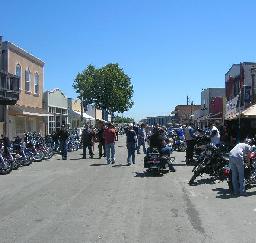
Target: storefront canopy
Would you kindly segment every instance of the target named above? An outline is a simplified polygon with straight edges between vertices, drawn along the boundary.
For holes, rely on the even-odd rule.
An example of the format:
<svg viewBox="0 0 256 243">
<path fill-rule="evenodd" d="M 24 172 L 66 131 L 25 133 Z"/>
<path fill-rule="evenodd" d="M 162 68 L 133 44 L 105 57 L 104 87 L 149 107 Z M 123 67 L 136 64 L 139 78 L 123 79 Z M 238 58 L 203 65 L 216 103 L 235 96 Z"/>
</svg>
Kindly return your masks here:
<svg viewBox="0 0 256 243">
<path fill-rule="evenodd" d="M 244 110 L 239 113 L 240 112 L 233 113 L 230 115 L 225 117 L 226 120 L 231 120 L 238 119 L 240 114 L 240 118 L 256 118 L 256 104 L 254 105 L 253 105 Z"/>
<path fill-rule="evenodd" d="M 84 112 L 83 113 L 83 118 L 84 118 L 88 120 L 95 120 L 95 118 L 91 116 Z M 74 111 L 76 114 L 81 115 L 81 113 L 76 111 Z"/>
<path fill-rule="evenodd" d="M 256 119 L 256 104 L 251 106 L 250 107 L 243 111 L 242 111 L 241 115 L 244 117 L 253 118 L 255 117 Z"/>
<path fill-rule="evenodd" d="M 52 116 L 54 115 L 41 108 L 35 107 L 24 106 L 16 105 L 11 105 L 13 106 L 9 106 L 9 110 L 11 113 L 23 115 L 36 116 L 44 117 L 48 116 Z"/>
</svg>

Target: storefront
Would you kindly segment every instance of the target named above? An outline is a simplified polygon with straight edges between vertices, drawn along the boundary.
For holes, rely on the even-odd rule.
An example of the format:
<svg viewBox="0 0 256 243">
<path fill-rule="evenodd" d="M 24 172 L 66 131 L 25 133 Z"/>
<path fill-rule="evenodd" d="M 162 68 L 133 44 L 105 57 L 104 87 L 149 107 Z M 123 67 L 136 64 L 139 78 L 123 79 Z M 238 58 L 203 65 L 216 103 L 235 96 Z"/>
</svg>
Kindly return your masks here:
<svg viewBox="0 0 256 243">
<path fill-rule="evenodd" d="M 46 128 L 44 120 L 44 118 L 49 116 L 50 115 L 48 112 L 41 108 L 28 107 L 17 105 L 14 106 L 9 106 L 8 113 L 8 136 L 11 140 L 12 139 L 17 136 L 23 137 L 25 132 L 37 132 L 41 134 L 43 136 L 45 136 Z"/>
</svg>

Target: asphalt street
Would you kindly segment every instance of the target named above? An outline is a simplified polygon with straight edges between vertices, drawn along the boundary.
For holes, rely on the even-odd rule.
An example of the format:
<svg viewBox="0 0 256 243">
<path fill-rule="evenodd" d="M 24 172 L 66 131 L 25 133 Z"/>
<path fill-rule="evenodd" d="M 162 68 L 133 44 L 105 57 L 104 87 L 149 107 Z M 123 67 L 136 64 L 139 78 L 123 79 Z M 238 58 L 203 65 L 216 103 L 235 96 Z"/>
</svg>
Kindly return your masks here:
<svg viewBox="0 0 256 243">
<path fill-rule="evenodd" d="M 82 159 L 81 150 L 68 154 L 68 160 L 64 160 L 58 155 L 47 161 L 34 163 L 30 166 L 21 168 L 5 176 L 0 176 L 0 242 L 111 242 L 115 243 L 128 242 L 158 243 L 159 242 L 256 242 L 256 188 L 249 189 L 247 197 L 233 197 L 229 195 L 226 182 L 215 182 L 206 176 L 199 178 L 194 186 L 189 186 L 188 182 L 192 174 L 191 167 L 186 166 L 184 161 L 185 153 L 177 152 L 172 153 L 176 158 L 174 165 L 177 171 L 158 176 L 144 173 L 143 162 L 143 154 L 136 155 L 136 164 L 128 167 L 126 163 L 127 152 L 125 145 L 125 137 L 121 136 L 116 144 L 116 163 L 108 166 L 104 158 L 98 159 L 96 146 L 94 159 Z"/>
</svg>

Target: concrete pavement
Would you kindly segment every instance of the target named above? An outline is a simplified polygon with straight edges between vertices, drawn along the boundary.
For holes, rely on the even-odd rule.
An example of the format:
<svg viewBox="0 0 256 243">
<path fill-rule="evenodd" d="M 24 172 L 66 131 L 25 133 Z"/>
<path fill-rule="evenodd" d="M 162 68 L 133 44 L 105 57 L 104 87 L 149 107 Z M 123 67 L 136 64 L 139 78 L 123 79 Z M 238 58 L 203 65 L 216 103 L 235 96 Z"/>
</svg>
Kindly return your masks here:
<svg viewBox="0 0 256 243">
<path fill-rule="evenodd" d="M 50 160 L 32 164 L 31 166 L 22 168 L 5 176 L 0 176 L 0 242 L 140 242 L 252 242 L 256 242 L 255 224 L 256 220 L 255 188 L 250 189 L 247 197 L 234 198 L 229 196 L 226 183 L 217 183 L 210 180 L 206 177 L 199 178 L 197 186 L 189 186 L 188 181 L 192 175 L 190 167 L 185 166 L 184 153 L 175 152 L 176 159 L 175 166 L 178 172 L 166 174 L 162 176 L 151 176 L 143 173 L 143 154 L 137 155 L 137 164 L 129 167 L 125 166 L 127 153 L 125 146 L 125 137 L 120 135 L 120 141 L 116 143 L 117 155 L 115 165 L 106 165 L 105 159 L 82 159 L 81 150 L 68 154 L 68 160 L 61 160 L 58 155 Z"/>
</svg>

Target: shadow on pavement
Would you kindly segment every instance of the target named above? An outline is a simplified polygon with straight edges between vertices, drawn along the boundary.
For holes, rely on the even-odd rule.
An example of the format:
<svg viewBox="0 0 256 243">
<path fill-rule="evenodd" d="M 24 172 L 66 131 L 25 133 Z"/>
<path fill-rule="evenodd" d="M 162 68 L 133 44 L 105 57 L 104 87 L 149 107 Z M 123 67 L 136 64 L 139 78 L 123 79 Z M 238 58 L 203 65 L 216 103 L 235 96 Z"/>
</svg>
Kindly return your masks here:
<svg viewBox="0 0 256 243">
<path fill-rule="evenodd" d="M 126 164 L 116 164 L 111 167 L 115 168 L 124 167 L 128 167 L 128 165 Z"/>
<path fill-rule="evenodd" d="M 69 159 L 72 160 L 80 160 L 84 158 L 72 158 L 74 159 Z"/>
<path fill-rule="evenodd" d="M 228 199 L 233 198 L 240 197 L 239 195 L 235 195 L 231 194 L 229 189 L 219 188 L 214 188 L 216 189 L 212 189 L 212 191 L 216 191 L 217 193 L 216 199 L 217 198 L 224 199 Z M 256 191 L 247 191 L 246 194 L 247 195 L 243 197 L 246 197 L 254 196 L 256 195 Z"/>
<path fill-rule="evenodd" d="M 94 164 L 89 165 L 92 166 L 100 166 L 109 165 L 107 163 L 101 164 L 94 163 Z"/>
<path fill-rule="evenodd" d="M 197 182 L 198 185 L 205 184 L 215 184 L 216 183 L 215 180 L 217 179 L 213 178 L 204 178 L 197 180 Z"/>
<path fill-rule="evenodd" d="M 217 192 L 216 198 L 224 199 L 228 199 L 238 197 L 233 195 L 232 195 L 229 190 L 229 189 L 220 188 L 216 188 L 211 190 Z"/>
<path fill-rule="evenodd" d="M 216 183 L 214 178 L 204 178 L 196 180 L 189 186 L 195 186 L 205 184 L 215 184 Z"/>
<path fill-rule="evenodd" d="M 180 163 L 172 163 L 173 166 L 188 166 L 186 164 Z"/>
<path fill-rule="evenodd" d="M 165 174 L 169 172 L 168 171 L 161 173 L 152 172 L 146 171 L 142 171 L 144 172 L 135 172 L 134 171 L 135 175 L 134 177 L 138 177 L 142 178 L 147 177 L 161 177 Z"/>
</svg>

